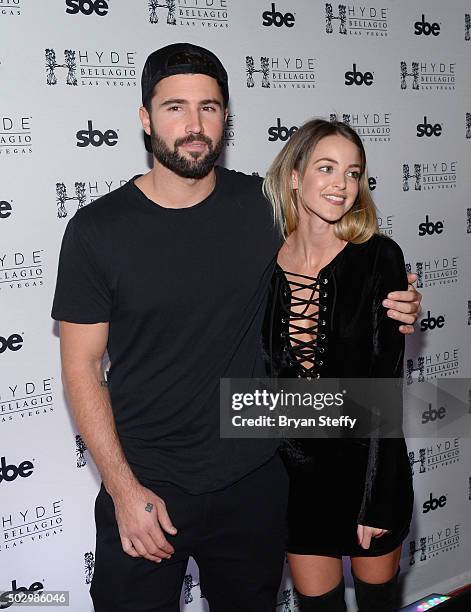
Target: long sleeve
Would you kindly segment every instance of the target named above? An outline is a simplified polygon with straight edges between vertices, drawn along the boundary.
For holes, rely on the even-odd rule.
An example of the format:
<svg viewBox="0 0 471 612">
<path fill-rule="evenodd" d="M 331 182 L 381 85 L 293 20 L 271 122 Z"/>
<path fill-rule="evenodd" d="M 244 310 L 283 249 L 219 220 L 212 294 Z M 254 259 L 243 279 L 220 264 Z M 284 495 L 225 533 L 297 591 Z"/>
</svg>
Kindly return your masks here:
<svg viewBox="0 0 471 612">
<path fill-rule="evenodd" d="M 391 240 L 383 240 L 374 269 L 375 276 L 373 314 L 373 348 L 374 352 L 370 377 L 375 378 L 401 378 L 404 350 L 404 336 L 398 330 L 399 324 L 386 316 L 386 309 L 380 304 L 390 291 L 407 289 L 407 279 L 403 255 L 399 246 Z M 399 476 L 398 459 L 403 451 L 404 440 L 396 438 L 372 438 L 370 442 L 368 464 L 363 501 L 358 520 L 359 524 L 386 529 L 391 529 L 393 525 L 394 497 L 395 491 L 394 482 Z M 394 410 L 398 410 L 398 418 L 402 420 L 402 385 L 396 384 L 394 392 Z"/>
</svg>

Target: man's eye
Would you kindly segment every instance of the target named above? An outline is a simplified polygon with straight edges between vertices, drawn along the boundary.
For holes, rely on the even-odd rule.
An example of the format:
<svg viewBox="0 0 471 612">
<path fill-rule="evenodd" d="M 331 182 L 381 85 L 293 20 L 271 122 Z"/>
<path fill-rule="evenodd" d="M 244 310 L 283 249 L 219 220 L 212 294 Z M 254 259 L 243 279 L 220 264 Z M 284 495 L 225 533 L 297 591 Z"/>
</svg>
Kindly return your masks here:
<svg viewBox="0 0 471 612">
<path fill-rule="evenodd" d="M 213 112 L 216 110 L 214 106 L 206 106 L 202 107 L 204 111 Z"/>
<path fill-rule="evenodd" d="M 168 107 L 168 110 L 171 111 L 177 111 L 181 109 L 181 107 L 179 106 L 172 106 Z"/>
</svg>

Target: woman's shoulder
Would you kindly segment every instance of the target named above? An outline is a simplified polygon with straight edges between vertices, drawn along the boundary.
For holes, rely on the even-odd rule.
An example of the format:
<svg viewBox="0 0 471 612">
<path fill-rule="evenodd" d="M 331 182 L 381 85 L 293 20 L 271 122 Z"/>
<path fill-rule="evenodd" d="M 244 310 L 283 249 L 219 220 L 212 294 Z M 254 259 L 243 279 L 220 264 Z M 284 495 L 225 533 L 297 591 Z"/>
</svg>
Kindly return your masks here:
<svg viewBox="0 0 471 612">
<path fill-rule="evenodd" d="M 398 243 L 391 238 L 388 237 L 381 234 L 374 234 L 370 239 L 363 243 L 354 246 L 358 247 L 358 251 L 363 251 L 372 257 L 383 259 L 403 260 L 404 258 L 402 250 Z"/>
</svg>

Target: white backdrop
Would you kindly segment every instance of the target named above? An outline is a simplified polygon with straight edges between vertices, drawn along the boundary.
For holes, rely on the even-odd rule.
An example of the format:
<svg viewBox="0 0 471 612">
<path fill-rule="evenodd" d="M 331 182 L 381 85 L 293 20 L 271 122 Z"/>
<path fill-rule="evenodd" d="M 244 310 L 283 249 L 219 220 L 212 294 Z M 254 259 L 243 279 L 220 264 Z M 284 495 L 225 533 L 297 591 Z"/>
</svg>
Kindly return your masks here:
<svg viewBox="0 0 471 612">
<path fill-rule="evenodd" d="M 407 417 L 412 424 L 422 423 L 424 406 L 412 398 L 424 378 L 470 377 L 471 335 L 471 212 L 468 188 L 471 169 L 471 1 L 459 0 L 447 5 L 437 0 L 334 4 L 304 0 L 159 0 L 49 0 L 0 0 L 0 451 L 2 474 L 0 481 L 0 590 L 41 583 L 46 590 L 69 589 L 73 612 L 92 610 L 88 594 L 94 559 L 94 530 L 92 507 L 99 480 L 69 415 L 61 387 L 57 327 L 49 317 L 59 249 L 64 228 L 77 209 L 150 167 L 137 114 L 140 98 L 139 76 L 147 54 L 164 44 L 184 40 L 207 46 L 219 55 L 229 71 L 231 99 L 223 163 L 228 167 L 262 175 L 293 129 L 310 116 L 336 116 L 351 123 L 362 134 L 369 159 L 370 185 L 380 212 L 382 231 L 400 242 L 412 271 L 418 271 L 425 311 L 407 350 Z M 421 438 L 408 440 L 417 498 L 412 533 L 404 545 L 402 568 L 406 601 L 435 589 L 451 589 L 471 580 L 471 447 L 469 437 L 432 440 L 434 420 L 446 419 L 446 404 L 433 402 Z M 191 612 L 205 609 L 196 566 L 190 562 L 182 600 Z M 288 612 L 297 609 L 288 578 L 279 593 L 279 609 Z"/>
</svg>

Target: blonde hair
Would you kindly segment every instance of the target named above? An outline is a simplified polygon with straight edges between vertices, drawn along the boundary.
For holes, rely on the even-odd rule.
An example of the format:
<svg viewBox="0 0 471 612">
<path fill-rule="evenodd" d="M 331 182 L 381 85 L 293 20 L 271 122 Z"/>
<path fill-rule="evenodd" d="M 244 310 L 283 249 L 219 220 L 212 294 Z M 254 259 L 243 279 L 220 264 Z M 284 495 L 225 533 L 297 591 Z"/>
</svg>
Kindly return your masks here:
<svg viewBox="0 0 471 612">
<path fill-rule="evenodd" d="M 312 152 L 322 138 L 332 135 L 339 135 L 346 138 L 357 146 L 361 159 L 360 168 L 359 191 L 353 207 L 335 224 L 335 234 L 340 239 L 358 244 L 365 242 L 374 234 L 378 232 L 378 224 L 375 206 L 370 194 L 366 166 L 366 156 L 362 141 L 356 132 L 348 125 L 342 122 L 332 122 L 321 119 L 313 119 L 302 125 L 291 137 L 273 161 L 263 182 L 263 192 L 272 204 L 274 215 L 274 221 L 285 240 L 297 227 L 299 218 L 297 207 L 296 191 L 293 187 L 293 170 L 298 173 L 298 193 L 302 195 L 302 183 Z"/>
</svg>

